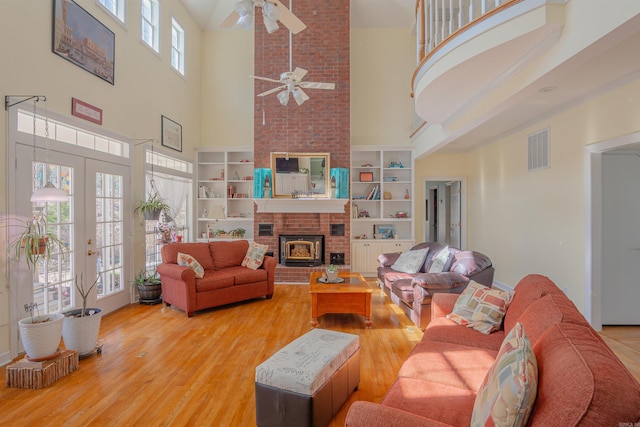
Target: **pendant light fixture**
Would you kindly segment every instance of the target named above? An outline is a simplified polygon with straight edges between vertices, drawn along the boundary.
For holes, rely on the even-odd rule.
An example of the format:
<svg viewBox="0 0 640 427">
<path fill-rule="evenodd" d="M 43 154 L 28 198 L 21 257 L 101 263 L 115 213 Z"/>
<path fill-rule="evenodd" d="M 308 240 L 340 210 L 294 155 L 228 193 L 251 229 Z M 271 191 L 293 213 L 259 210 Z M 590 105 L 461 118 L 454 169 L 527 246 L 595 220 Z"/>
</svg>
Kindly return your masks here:
<svg viewBox="0 0 640 427">
<path fill-rule="evenodd" d="M 69 199 L 69 195 L 64 191 L 56 187 L 47 177 L 48 163 L 48 149 L 46 146 L 45 149 L 46 157 L 44 170 L 46 183 L 44 187 L 35 190 L 30 199 L 31 202 L 67 202 Z M 37 121 L 36 108 L 36 103 L 41 99 L 39 97 L 34 98 L 33 107 L 33 163 L 35 166 L 36 160 L 36 125 Z M 48 121 L 45 117 L 45 144 L 47 144 L 49 135 L 48 128 Z M 36 182 L 36 171 L 34 167 L 34 182 Z M 46 103 L 46 96 L 44 99 Z"/>
</svg>

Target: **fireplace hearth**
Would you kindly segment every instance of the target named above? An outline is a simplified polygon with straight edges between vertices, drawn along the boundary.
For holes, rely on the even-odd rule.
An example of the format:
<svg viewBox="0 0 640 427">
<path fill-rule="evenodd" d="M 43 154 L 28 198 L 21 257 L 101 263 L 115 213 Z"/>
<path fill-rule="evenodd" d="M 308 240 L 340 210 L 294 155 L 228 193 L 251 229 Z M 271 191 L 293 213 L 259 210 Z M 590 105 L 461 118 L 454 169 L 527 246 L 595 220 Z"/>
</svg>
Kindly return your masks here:
<svg viewBox="0 0 640 427">
<path fill-rule="evenodd" d="M 318 266 L 324 263 L 324 235 L 303 235 L 297 234 L 295 235 L 279 235 L 279 240 L 280 256 L 279 258 L 280 264 L 287 266 L 303 266 L 307 267 L 314 266 Z"/>
</svg>

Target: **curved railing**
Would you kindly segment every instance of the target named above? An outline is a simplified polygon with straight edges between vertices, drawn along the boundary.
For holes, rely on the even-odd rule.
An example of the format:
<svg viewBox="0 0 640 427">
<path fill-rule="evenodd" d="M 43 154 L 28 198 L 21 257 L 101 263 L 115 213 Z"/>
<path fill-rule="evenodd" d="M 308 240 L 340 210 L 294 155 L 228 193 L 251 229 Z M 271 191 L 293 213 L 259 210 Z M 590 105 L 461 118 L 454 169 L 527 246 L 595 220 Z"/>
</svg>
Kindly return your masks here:
<svg viewBox="0 0 640 427">
<path fill-rule="evenodd" d="M 414 73 L 411 84 L 414 87 L 416 77 L 429 58 L 442 46 L 462 32 L 476 25 L 491 16 L 511 6 L 525 0 L 416 0 L 416 17 L 417 67 Z M 412 136 L 425 124 L 419 119 L 414 124 L 415 131 Z"/>
</svg>

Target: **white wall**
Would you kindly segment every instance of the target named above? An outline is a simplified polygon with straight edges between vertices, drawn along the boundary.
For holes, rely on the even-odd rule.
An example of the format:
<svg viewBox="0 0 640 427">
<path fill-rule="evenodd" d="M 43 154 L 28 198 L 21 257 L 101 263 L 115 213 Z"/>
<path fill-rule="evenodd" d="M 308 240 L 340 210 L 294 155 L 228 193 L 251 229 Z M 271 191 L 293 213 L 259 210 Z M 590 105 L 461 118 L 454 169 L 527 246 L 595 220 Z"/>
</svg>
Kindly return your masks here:
<svg viewBox="0 0 640 427">
<path fill-rule="evenodd" d="M 405 29 L 351 29 L 351 145 L 409 145 L 413 122 L 413 100 L 410 96 L 411 92 L 411 80 L 415 67 L 415 35 Z"/>
<path fill-rule="evenodd" d="M 103 128 L 129 138 L 160 138 L 162 114 L 183 125 L 183 155 L 192 157 L 192 148 L 201 144 L 200 132 L 201 112 L 200 97 L 202 33 L 179 1 L 161 1 L 161 55 L 156 55 L 141 42 L 139 34 L 140 2 L 128 1 L 126 28 L 120 25 L 93 0 L 75 0 L 81 6 L 115 33 L 115 85 L 110 84 L 52 53 L 52 1 L 1 0 L 0 5 L 0 96 L 32 94 L 47 96 L 46 108 L 61 114 L 70 115 L 72 96 L 103 109 Z M 9 333 L 18 333 L 10 330 L 8 318 L 9 302 L 6 268 L 6 248 L 4 237 L 0 244 L 0 270 L 4 273 L 0 279 L 0 358 L 9 351 Z M 185 48 L 186 52 L 185 77 L 181 76 L 170 67 L 170 24 L 174 16 L 186 33 Z M 0 120 L 0 165 L 4 168 L 6 164 L 7 114 L 2 114 Z M 143 196 L 143 181 L 142 159 L 138 158 L 133 176 L 135 198 Z M 0 210 L 3 214 L 1 230 L 5 231 L 4 214 L 6 210 L 6 174 L 0 174 Z M 136 238 L 134 254 L 144 250 L 141 234 Z"/>
</svg>

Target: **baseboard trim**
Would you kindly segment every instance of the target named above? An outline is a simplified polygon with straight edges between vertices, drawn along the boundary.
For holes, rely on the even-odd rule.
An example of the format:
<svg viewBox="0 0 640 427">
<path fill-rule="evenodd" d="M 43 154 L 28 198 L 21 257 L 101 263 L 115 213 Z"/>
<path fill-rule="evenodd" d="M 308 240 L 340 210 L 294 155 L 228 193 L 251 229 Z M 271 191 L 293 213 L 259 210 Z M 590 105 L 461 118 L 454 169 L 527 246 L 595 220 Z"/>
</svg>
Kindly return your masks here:
<svg viewBox="0 0 640 427">
<path fill-rule="evenodd" d="M 509 291 L 509 292 L 514 290 L 514 287 L 512 287 L 504 283 L 494 280 L 492 283 L 492 287 L 494 287 L 504 291 Z"/>
</svg>

